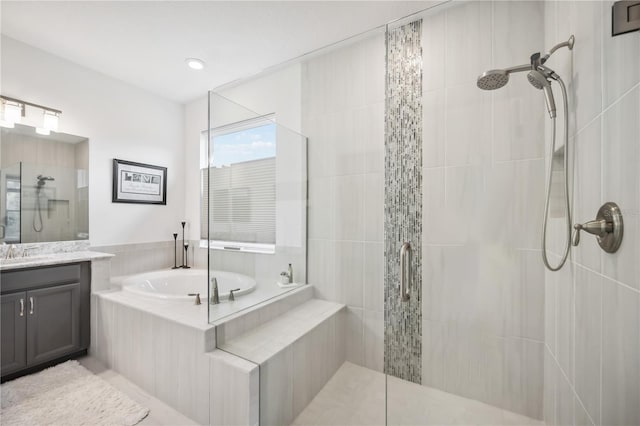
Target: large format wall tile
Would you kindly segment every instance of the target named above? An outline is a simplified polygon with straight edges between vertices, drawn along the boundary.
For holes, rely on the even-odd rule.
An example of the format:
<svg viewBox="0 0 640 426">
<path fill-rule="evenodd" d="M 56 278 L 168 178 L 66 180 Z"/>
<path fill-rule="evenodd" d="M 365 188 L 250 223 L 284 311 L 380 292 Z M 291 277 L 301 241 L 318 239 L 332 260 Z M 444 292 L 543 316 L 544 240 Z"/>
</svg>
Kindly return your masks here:
<svg viewBox="0 0 640 426">
<path fill-rule="evenodd" d="M 603 113 L 603 146 L 602 173 L 603 201 L 612 201 L 617 203 L 622 211 L 625 224 L 624 237 L 618 252 L 612 255 L 603 255 L 603 271 L 605 275 L 640 290 L 640 226 L 640 150 L 640 119 L 640 87 L 636 87 L 613 106 Z"/>
<path fill-rule="evenodd" d="M 215 351 L 208 354 L 210 363 L 210 396 L 212 402 L 209 406 L 210 412 L 209 425 L 248 425 L 255 426 L 259 424 L 259 370 L 258 365 L 242 359 L 222 351 Z"/>
<path fill-rule="evenodd" d="M 492 3 L 483 1 L 470 3 L 460 7 L 453 7 L 446 11 L 445 66 L 447 87 L 474 82 L 478 74 L 491 68 L 491 49 L 492 31 L 491 26 L 486 24 L 492 22 Z"/>
<path fill-rule="evenodd" d="M 573 270 L 574 266 L 569 262 L 559 273 L 559 278 L 557 282 L 557 298 L 556 302 L 557 316 L 557 359 L 560 367 L 563 371 L 569 381 L 573 384 L 574 336 L 575 331 L 574 318 L 574 299 Z"/>
<path fill-rule="evenodd" d="M 603 278 L 599 275 L 578 266 L 576 270 L 575 281 L 575 390 L 590 417 L 597 423 L 600 418 L 600 400 L 601 396 L 600 379 L 600 373 L 602 341 L 602 282 Z"/>
<path fill-rule="evenodd" d="M 541 142 L 544 137 L 543 131 L 545 117 L 543 94 L 539 91 L 533 90 L 526 78 L 526 73 L 511 74 L 508 86 L 494 92 L 493 115 L 493 161 L 500 161 L 537 158 L 543 158 L 544 146 Z M 543 2 L 532 1 L 516 2 L 499 2 L 493 2 L 493 26 L 494 30 L 493 43 L 493 68 L 501 69 L 527 63 L 531 54 L 544 50 L 543 39 L 531 35 L 542 33 L 543 21 Z"/>
<path fill-rule="evenodd" d="M 603 79 L 604 83 L 603 90 L 603 108 L 607 107 L 617 100 L 627 91 L 640 82 L 640 38 L 634 32 L 614 37 L 611 37 L 610 22 L 612 21 L 611 12 L 613 1 L 601 1 L 603 23 L 606 24 L 603 35 Z"/>
<path fill-rule="evenodd" d="M 482 164 L 491 159 L 491 153 L 490 146 L 492 125 L 491 120 L 491 94 L 485 91 L 479 90 L 474 82 L 452 87 L 446 90 L 446 122 L 445 166 L 461 166 Z"/>
<path fill-rule="evenodd" d="M 365 243 L 360 242 L 342 241 L 337 241 L 335 247 L 335 276 L 336 282 L 341 283 L 337 288 L 337 301 L 352 307 L 363 308 L 364 284 L 364 247 Z"/>
<path fill-rule="evenodd" d="M 602 1 L 572 1 L 571 6 L 571 14 L 574 18 L 571 24 L 572 32 L 577 40 L 573 51 L 572 102 L 570 117 L 575 120 L 575 128 L 578 132 L 582 129 L 602 111 L 602 54 L 603 30 Z M 606 21 L 609 28 L 610 21 Z"/>
<path fill-rule="evenodd" d="M 640 424 L 640 326 L 640 293 L 620 285 L 608 279 L 604 279 L 602 291 L 603 295 L 602 354 L 602 425 L 631 425 Z"/>
<path fill-rule="evenodd" d="M 514 412 L 521 413 L 533 418 L 537 418 L 541 416 L 543 405 L 544 361 L 544 343 L 525 339 L 513 338 L 506 338 L 505 343 L 505 366 L 503 378 L 504 408 Z"/>
<path fill-rule="evenodd" d="M 574 223 L 584 223 L 594 219 L 602 203 L 601 178 L 601 120 L 597 119 L 580 132 L 574 139 L 575 161 L 574 171 L 575 181 L 573 199 L 573 217 Z M 600 273 L 602 251 L 594 237 L 584 234 L 580 245 L 572 249 L 573 258 L 577 263 Z"/>
<path fill-rule="evenodd" d="M 428 91 L 424 92 L 423 121 L 423 125 L 426 130 L 423 136 L 423 165 L 428 168 L 433 167 L 441 167 L 445 165 L 445 130 L 446 126 L 445 89 L 441 88 L 436 90 Z M 434 66 L 431 65 L 425 68 L 429 69 Z"/>
</svg>

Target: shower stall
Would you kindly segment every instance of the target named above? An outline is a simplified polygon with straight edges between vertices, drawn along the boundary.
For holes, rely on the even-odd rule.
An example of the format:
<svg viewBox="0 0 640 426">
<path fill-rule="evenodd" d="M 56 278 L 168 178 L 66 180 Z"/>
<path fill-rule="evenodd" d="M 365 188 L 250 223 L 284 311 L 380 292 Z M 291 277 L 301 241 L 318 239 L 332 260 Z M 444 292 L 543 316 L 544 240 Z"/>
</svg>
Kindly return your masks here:
<svg viewBox="0 0 640 426">
<path fill-rule="evenodd" d="M 246 309 L 309 284 L 316 298 L 341 304 L 340 319 L 324 332 L 336 344 L 328 349 L 294 344 L 290 355 L 274 370 L 255 360 L 244 358 L 260 367 L 259 424 L 640 424 L 640 268 L 637 257 L 640 252 L 640 174 L 640 39 L 634 34 L 611 37 L 611 2 L 476 1 L 439 3 L 430 8 L 210 92 L 208 130 L 202 136 L 202 187 L 207 200 L 201 230 L 209 245 L 208 267 L 255 276 L 258 293 L 243 302 Z M 570 247 L 573 224 L 608 238 L 607 224 L 589 223 L 605 202 L 616 202 L 624 217 L 625 235 L 615 253 L 602 251 L 594 239 L 585 236 L 578 246 Z M 210 304 L 210 322 L 216 323 L 225 312 Z M 304 368 L 324 372 L 302 381 Z M 246 142 L 224 142 L 225 135 L 242 136 Z M 274 373 L 287 379 L 274 392 Z M 290 264 L 293 272 L 291 286 L 285 284 Z M 315 354 L 329 350 L 330 362 Z"/>
</svg>

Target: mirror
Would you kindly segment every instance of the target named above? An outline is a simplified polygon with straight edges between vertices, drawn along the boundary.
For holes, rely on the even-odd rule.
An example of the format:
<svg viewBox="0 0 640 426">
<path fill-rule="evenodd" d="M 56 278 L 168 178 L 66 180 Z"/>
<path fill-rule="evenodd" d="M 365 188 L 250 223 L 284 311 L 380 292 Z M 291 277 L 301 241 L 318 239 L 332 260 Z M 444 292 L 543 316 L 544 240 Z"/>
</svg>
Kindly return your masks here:
<svg viewBox="0 0 640 426">
<path fill-rule="evenodd" d="M 88 138 L 73 135 L 53 132 L 48 135 L 37 134 L 35 128 L 25 125 L 15 124 L 13 128 L 2 128 L 0 136 L 0 241 L 8 244 L 42 242 L 82 240 L 89 238 L 88 217 Z"/>
</svg>

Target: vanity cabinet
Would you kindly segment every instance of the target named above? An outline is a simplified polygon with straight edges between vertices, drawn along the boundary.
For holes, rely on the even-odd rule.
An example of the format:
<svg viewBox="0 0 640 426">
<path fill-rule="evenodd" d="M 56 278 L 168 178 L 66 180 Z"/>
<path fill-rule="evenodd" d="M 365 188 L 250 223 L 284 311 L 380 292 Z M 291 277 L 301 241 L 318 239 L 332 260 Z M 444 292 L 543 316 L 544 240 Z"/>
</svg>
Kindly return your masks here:
<svg viewBox="0 0 640 426">
<path fill-rule="evenodd" d="M 1 360 L 2 376 L 8 373 L 14 372 L 26 368 L 26 321 L 25 310 L 26 292 L 10 294 L 0 296 L 1 321 L 0 325 L 1 329 Z"/>
<path fill-rule="evenodd" d="M 89 347 L 90 333 L 90 262 L 5 271 L 2 272 L 0 298 L 2 310 L 1 339 L 1 374 L 3 379 L 40 366 L 84 352 Z"/>
</svg>

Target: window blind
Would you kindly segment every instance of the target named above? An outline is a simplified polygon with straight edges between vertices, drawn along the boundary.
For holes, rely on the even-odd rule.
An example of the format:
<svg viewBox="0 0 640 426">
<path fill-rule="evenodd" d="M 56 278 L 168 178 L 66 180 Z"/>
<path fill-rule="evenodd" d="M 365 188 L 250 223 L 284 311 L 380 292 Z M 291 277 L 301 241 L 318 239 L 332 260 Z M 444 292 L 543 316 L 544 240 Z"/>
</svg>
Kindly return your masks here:
<svg viewBox="0 0 640 426">
<path fill-rule="evenodd" d="M 276 172 L 276 157 L 243 162 L 221 167 L 210 167 L 210 180 L 207 179 L 207 168 L 201 169 L 201 186 L 202 190 L 201 217 L 201 238 L 205 239 L 269 244 L 275 244 L 276 202 L 276 190 L 275 186 Z M 210 217 L 210 228 L 207 223 L 207 207 Z"/>
</svg>

